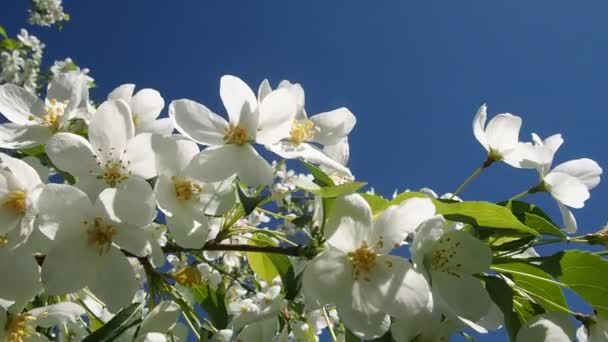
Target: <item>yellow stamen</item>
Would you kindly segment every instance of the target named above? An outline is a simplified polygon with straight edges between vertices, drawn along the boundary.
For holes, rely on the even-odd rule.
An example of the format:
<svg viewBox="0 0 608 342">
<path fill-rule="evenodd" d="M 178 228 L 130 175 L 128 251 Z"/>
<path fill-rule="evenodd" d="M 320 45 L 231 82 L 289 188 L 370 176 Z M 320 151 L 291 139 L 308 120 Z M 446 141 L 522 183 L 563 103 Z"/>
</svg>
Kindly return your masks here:
<svg viewBox="0 0 608 342">
<path fill-rule="evenodd" d="M 316 127 L 313 121 L 309 120 L 298 121 L 294 120 L 292 128 L 290 132 L 290 141 L 296 144 L 299 144 L 305 141 L 311 140 L 314 136 L 320 129 Z"/>
<path fill-rule="evenodd" d="M 35 320 L 34 316 L 27 314 L 19 314 L 12 318 L 9 318 L 5 328 L 6 330 L 5 340 L 8 342 L 23 342 L 36 333 L 33 327 L 28 322 Z"/>
<path fill-rule="evenodd" d="M 360 247 L 353 252 L 348 253 L 353 269 L 353 273 L 356 281 L 361 275 L 364 279 L 369 281 L 369 278 L 367 278 L 367 274 L 373 269 L 376 264 L 377 255 L 368 247 L 366 242 L 363 242 Z"/>
<path fill-rule="evenodd" d="M 93 224 L 89 227 L 87 231 L 88 235 L 88 241 L 89 245 L 96 247 L 100 256 L 109 251 L 111 247 L 114 236 L 117 234 L 117 230 L 112 226 L 105 223 L 102 217 L 96 217 L 93 222 Z M 85 225 L 88 224 L 85 220 Z"/>
<path fill-rule="evenodd" d="M 202 190 L 202 186 L 190 180 L 179 179 L 176 177 L 171 177 L 174 186 L 176 197 L 178 201 L 187 201 L 198 195 Z"/>
<path fill-rule="evenodd" d="M 64 113 L 66 106 L 67 108 L 68 101 L 60 102 L 55 99 L 51 99 L 45 107 L 46 111 L 46 115 L 44 115 L 42 119 L 43 123 L 49 126 L 52 132 L 56 132 L 59 131 L 60 120 Z"/>
<path fill-rule="evenodd" d="M 173 277 L 177 283 L 183 286 L 190 287 L 194 287 L 200 285 L 202 281 L 202 273 L 195 267 L 187 266 L 183 267 L 173 274 Z"/>
<path fill-rule="evenodd" d="M 27 192 L 20 190 L 9 193 L 9 194 L 2 204 L 3 207 L 11 210 L 18 214 L 25 214 L 27 207 Z"/>
<path fill-rule="evenodd" d="M 8 235 L 6 233 L 4 234 L 0 234 L 0 246 L 2 246 L 7 245 L 9 241 L 8 239 Z"/>
<path fill-rule="evenodd" d="M 236 126 L 232 123 L 225 129 L 224 142 L 227 144 L 235 144 L 242 145 L 249 142 L 250 138 L 248 133 L 246 129 L 240 126 Z"/>
</svg>

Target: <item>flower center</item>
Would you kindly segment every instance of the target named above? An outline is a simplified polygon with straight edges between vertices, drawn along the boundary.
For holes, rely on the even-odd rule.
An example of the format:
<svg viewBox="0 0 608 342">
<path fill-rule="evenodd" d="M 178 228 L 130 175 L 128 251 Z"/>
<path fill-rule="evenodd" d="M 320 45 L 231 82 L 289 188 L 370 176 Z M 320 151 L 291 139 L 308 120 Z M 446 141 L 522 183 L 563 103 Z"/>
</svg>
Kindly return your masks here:
<svg viewBox="0 0 608 342">
<path fill-rule="evenodd" d="M 184 179 L 179 179 L 175 176 L 171 178 L 173 183 L 177 200 L 181 202 L 182 201 L 188 201 L 192 198 L 197 196 L 202 190 L 202 186 L 197 183 L 190 180 Z"/>
<path fill-rule="evenodd" d="M 200 285 L 202 281 L 202 274 L 198 268 L 189 266 L 185 266 L 187 267 L 183 267 L 173 274 L 173 277 L 177 283 L 183 286 L 190 287 L 194 287 Z"/>
<path fill-rule="evenodd" d="M 96 217 L 90 226 L 88 221 L 83 222 L 88 226 L 87 232 L 88 236 L 88 244 L 96 248 L 100 256 L 109 251 L 111 247 L 114 236 L 117 234 L 117 230 L 112 226 L 105 223 L 102 217 Z"/>
<path fill-rule="evenodd" d="M 23 342 L 27 340 L 27 338 L 37 333 L 35 332 L 33 327 L 28 324 L 31 321 L 35 320 L 34 316 L 27 314 L 20 314 L 10 319 L 6 325 L 6 333 L 5 338 L 7 342 Z"/>
<path fill-rule="evenodd" d="M 68 99 L 62 102 L 55 99 L 51 99 L 46 102 L 45 108 L 46 114 L 42 118 L 41 123 L 48 126 L 53 133 L 59 131 L 60 125 L 60 119 L 64 114 L 67 106 L 69 102 Z M 32 121 L 37 119 L 35 115 L 30 115 L 28 119 Z"/>
<path fill-rule="evenodd" d="M 458 253 L 457 249 L 460 245 L 460 242 L 453 242 L 450 236 L 444 236 L 439 239 L 438 244 L 438 248 L 433 251 L 430 262 L 432 270 L 439 272 L 444 272 L 455 277 L 460 278 L 460 273 L 462 273 L 462 265 L 459 263 L 454 264 L 450 262 Z"/>
<path fill-rule="evenodd" d="M 20 190 L 9 193 L 2 205 L 3 207 L 13 211 L 18 214 L 25 214 L 27 207 L 27 192 Z"/>
<path fill-rule="evenodd" d="M 354 279 L 358 280 L 361 275 L 365 280 L 370 281 L 367 275 L 374 267 L 376 264 L 376 259 L 377 255 L 368 247 L 366 242 L 364 241 L 359 248 L 352 252 L 348 254 L 351 264 L 353 268 Z"/>
<path fill-rule="evenodd" d="M 4 246 L 8 244 L 9 240 L 8 239 L 8 234 L 4 233 L 5 234 L 0 234 L 0 246 Z"/>
<path fill-rule="evenodd" d="M 319 127 L 316 127 L 313 121 L 309 120 L 305 120 L 301 121 L 294 120 L 290 134 L 290 141 L 296 144 L 299 144 L 305 141 L 312 139 L 316 133 L 320 131 Z"/>
<path fill-rule="evenodd" d="M 111 159 L 107 161 L 102 163 L 97 156 L 92 156 L 97 160 L 97 164 L 102 170 L 101 174 L 96 175 L 96 178 L 102 180 L 111 187 L 114 187 L 118 184 L 127 179 L 131 175 L 131 171 L 129 171 L 130 161 L 124 161 L 123 158 L 127 150 L 123 150 L 123 155 L 116 159 Z M 112 148 L 108 154 L 112 158 L 116 157 Z M 93 170 L 88 171 L 92 174 L 94 174 Z M 102 150 L 100 149 L 97 151 L 102 152 Z"/>
<path fill-rule="evenodd" d="M 242 145 L 246 143 L 250 140 L 249 135 L 246 129 L 240 126 L 230 123 L 228 127 L 225 129 L 224 140 L 225 144 L 235 144 Z"/>
<path fill-rule="evenodd" d="M 132 119 L 134 127 L 135 128 L 137 128 L 139 124 L 139 122 L 138 115 L 136 114 L 132 114 Z"/>
</svg>

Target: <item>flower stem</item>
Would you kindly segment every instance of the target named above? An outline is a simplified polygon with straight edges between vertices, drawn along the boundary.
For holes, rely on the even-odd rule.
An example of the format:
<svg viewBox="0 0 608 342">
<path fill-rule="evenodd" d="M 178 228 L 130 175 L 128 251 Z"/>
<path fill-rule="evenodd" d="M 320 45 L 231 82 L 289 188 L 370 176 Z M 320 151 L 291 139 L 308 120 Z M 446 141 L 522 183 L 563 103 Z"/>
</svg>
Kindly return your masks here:
<svg viewBox="0 0 608 342">
<path fill-rule="evenodd" d="M 328 329 L 333 342 L 337 342 L 338 341 L 337 337 L 333 328 L 333 324 L 330 319 L 325 307 L 323 305 L 322 310 L 322 312 L 327 324 Z"/>
<path fill-rule="evenodd" d="M 475 170 L 476 171 L 466 179 L 450 197 L 449 199 L 452 199 L 464 190 L 468 184 L 472 181 L 487 167 L 485 162 L 482 166 Z"/>
</svg>

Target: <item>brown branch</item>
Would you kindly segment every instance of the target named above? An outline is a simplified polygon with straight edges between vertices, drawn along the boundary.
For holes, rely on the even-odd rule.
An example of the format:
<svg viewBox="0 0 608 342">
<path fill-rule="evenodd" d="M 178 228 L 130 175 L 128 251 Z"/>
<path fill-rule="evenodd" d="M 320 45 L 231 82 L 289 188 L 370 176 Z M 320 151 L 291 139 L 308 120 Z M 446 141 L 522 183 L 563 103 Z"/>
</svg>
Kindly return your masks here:
<svg viewBox="0 0 608 342">
<path fill-rule="evenodd" d="M 229 251 L 252 252 L 266 253 L 281 254 L 291 256 L 297 256 L 301 257 L 307 254 L 304 246 L 283 247 L 277 246 L 263 246 L 243 244 L 224 244 L 220 243 L 215 240 L 209 240 L 201 249 L 189 248 L 183 248 L 173 243 L 169 243 L 162 248 L 165 253 L 188 252 L 215 251 Z"/>
</svg>

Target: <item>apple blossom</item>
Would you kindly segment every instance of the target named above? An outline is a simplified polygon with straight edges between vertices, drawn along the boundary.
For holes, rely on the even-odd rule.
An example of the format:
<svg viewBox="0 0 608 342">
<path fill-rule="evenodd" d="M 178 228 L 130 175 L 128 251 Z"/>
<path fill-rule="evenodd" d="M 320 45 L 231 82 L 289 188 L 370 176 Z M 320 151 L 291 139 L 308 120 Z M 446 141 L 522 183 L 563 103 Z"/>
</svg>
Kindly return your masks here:
<svg viewBox="0 0 608 342">
<path fill-rule="evenodd" d="M 542 342 L 570 342 L 575 340 L 575 331 L 572 323 L 564 313 L 558 312 L 551 312 L 537 316 L 525 324 L 519 331 L 516 337 L 515 342 L 522 342 L 535 341 Z"/>
<path fill-rule="evenodd" d="M 51 341 L 43 335 L 36 331 L 36 327 L 50 328 L 58 324 L 64 324 L 68 322 L 74 322 L 80 316 L 85 314 L 85 310 L 77 304 L 66 302 L 56 304 L 37 308 L 21 313 L 8 313 L 0 306 L 0 340 L 10 342 L 30 342 Z"/>
<path fill-rule="evenodd" d="M 593 342 L 608 341 L 608 321 L 601 316 L 596 314 L 586 320 L 583 320 L 583 325 L 576 330 L 576 336 L 579 342 Z"/>
</svg>

